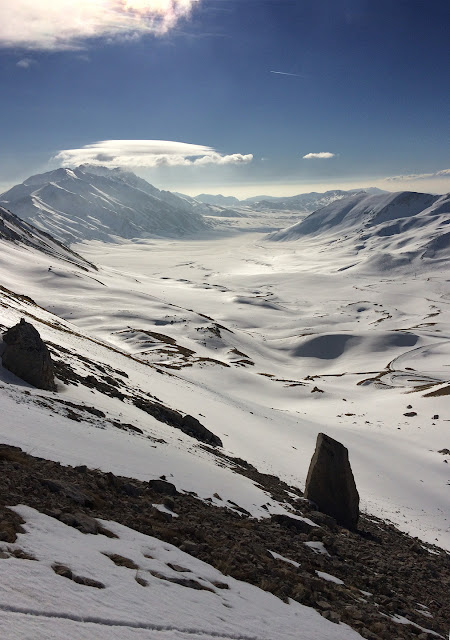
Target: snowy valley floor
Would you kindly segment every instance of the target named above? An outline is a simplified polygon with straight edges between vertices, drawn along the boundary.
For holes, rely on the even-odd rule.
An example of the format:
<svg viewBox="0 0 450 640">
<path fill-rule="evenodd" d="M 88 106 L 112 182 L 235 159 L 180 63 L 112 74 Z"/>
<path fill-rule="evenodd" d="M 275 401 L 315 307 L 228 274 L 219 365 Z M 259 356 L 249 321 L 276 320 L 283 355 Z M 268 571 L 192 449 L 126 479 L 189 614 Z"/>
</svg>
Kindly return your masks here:
<svg viewBox="0 0 450 640">
<path fill-rule="evenodd" d="M 389 522 L 419 540 L 410 542 L 427 557 L 446 561 L 450 547 L 449 502 L 449 444 L 450 403 L 450 291 L 447 267 L 415 263 L 389 273 L 379 264 L 360 263 L 346 247 L 331 247 L 313 240 L 277 243 L 267 241 L 262 233 L 220 231 L 198 240 L 151 240 L 113 244 L 83 243 L 74 248 L 100 269 L 83 271 L 72 264 L 5 244 L 0 255 L 1 286 L 0 328 L 10 327 L 23 317 L 34 324 L 50 348 L 60 372 L 57 394 L 35 390 L 0 367 L 1 402 L 0 441 L 47 460 L 146 481 L 164 476 L 181 492 L 190 492 L 240 519 L 244 510 L 257 518 L 290 513 L 304 483 L 318 432 L 325 432 L 347 446 L 364 513 Z M 102 524 L 120 538 L 86 535 L 30 507 L 12 505 L 26 523 L 17 540 L 4 545 L 1 618 L 6 628 L 16 630 L 6 638 L 155 638 L 305 639 L 358 638 L 357 631 L 336 624 L 295 602 L 288 605 L 253 586 L 235 580 L 167 543 L 137 532 L 108 516 Z M 142 401 L 149 398 L 197 419 L 223 441 L 224 458 L 142 410 Z M 227 594 L 183 587 L 154 575 L 166 571 L 167 561 L 186 568 L 206 587 L 212 581 L 229 581 Z M 262 473 L 275 475 L 290 487 L 292 495 L 274 493 L 256 478 L 237 473 L 230 458 L 245 460 Z M 430 637 L 426 610 L 419 630 L 398 617 L 399 638 Z M 130 557 L 150 584 L 146 590 L 136 580 L 136 572 L 113 564 L 104 552 Z M 50 567 L 55 563 L 69 566 L 73 574 L 102 582 L 104 590 L 63 578 Z M 327 562 L 320 558 L 307 570 L 332 576 L 324 581 L 341 588 Z M 16 546 L 40 561 L 25 560 L 12 554 Z M 305 534 L 305 541 L 320 543 L 320 536 Z M 65 607 L 58 607 L 54 594 L 60 594 Z M 124 627 L 111 631 L 114 620 Z M 122 600 L 130 588 L 130 602 Z M 86 625 L 97 625 L 89 634 Z"/>
<path fill-rule="evenodd" d="M 390 520 L 409 533 L 450 549 L 448 458 L 438 452 L 449 447 L 450 415 L 449 391 L 450 375 L 450 288 L 446 267 L 428 272 L 415 266 L 401 272 L 341 270 L 349 264 L 347 252 L 316 246 L 312 240 L 300 243 L 270 243 L 260 234 L 243 234 L 200 241 L 152 241 L 114 246 L 95 244 L 78 247 L 87 258 L 108 269 L 108 291 L 96 300 L 97 290 L 86 286 L 82 292 L 86 306 L 76 308 L 61 288 L 52 309 L 98 337 L 148 361 L 174 368 L 178 376 L 192 385 L 189 408 L 205 415 L 212 431 L 223 437 L 227 450 L 250 461 L 263 471 L 275 474 L 302 489 L 318 431 L 324 431 L 349 447 L 351 461 L 365 511 Z M 209 399 L 230 408 L 218 411 L 209 406 Z M 126 271 L 128 291 L 122 283 Z M 216 366 L 208 358 L 222 362 Z"/>
</svg>

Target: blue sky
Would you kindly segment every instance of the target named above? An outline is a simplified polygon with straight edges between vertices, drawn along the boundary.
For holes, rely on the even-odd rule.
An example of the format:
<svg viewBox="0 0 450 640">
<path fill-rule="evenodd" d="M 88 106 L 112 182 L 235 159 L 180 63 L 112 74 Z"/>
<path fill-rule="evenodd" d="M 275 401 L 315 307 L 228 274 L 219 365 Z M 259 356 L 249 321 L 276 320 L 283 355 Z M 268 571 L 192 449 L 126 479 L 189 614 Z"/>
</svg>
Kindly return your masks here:
<svg viewBox="0 0 450 640">
<path fill-rule="evenodd" d="M 2 0 L 0 7 L 0 47 L 1 115 L 0 189 L 49 168 L 86 161 L 130 168 L 160 187 L 194 194 L 206 191 L 240 195 L 300 193 L 304 191 L 376 185 L 391 190 L 407 189 L 442 193 L 450 190 L 449 133 L 449 59 L 448 28 L 450 13 L 448 1 L 431 0 L 78 0 L 80 14 L 69 11 L 70 0 L 34 0 L 32 16 L 25 0 Z M 153 140 L 194 145 L 157 144 Z M 321 152 L 330 157 L 314 157 Z"/>
</svg>

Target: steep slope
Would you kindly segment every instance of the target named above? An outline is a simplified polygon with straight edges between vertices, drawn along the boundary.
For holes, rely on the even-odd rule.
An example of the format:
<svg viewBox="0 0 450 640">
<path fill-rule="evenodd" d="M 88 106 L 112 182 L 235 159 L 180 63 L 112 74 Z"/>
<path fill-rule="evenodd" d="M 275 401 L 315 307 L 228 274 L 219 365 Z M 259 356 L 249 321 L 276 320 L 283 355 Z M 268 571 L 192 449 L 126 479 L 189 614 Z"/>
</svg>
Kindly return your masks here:
<svg viewBox="0 0 450 640">
<path fill-rule="evenodd" d="M 441 196 L 414 192 L 399 192 L 387 194 L 369 195 L 359 193 L 321 208 L 300 222 L 286 229 L 270 234 L 267 239 L 274 241 L 294 241 L 308 238 L 333 248 L 345 249 L 357 256 L 357 263 L 364 261 L 373 264 L 374 268 L 381 268 L 380 255 L 385 264 L 385 269 L 408 264 L 417 258 L 430 259 L 446 259 L 450 257 L 450 234 L 448 230 L 450 222 L 450 195 Z"/>
<path fill-rule="evenodd" d="M 160 191 L 142 179 L 129 172 L 82 165 L 74 169 L 61 169 L 34 176 L 0 195 L 0 201 L 18 216 L 63 242 L 69 243 L 89 239 L 109 241 L 115 237 L 128 238 L 137 238 L 150 235 L 177 237 L 196 232 L 205 231 L 208 227 L 200 213 L 186 200 L 166 191 Z"/>
<path fill-rule="evenodd" d="M 48 234 L 37 229 L 2 207 L 0 207 L 0 240 L 14 245 L 25 247 L 29 247 L 55 259 L 69 262 L 83 269 L 92 269 L 96 270 L 96 267 L 66 246 L 56 240 Z"/>
</svg>

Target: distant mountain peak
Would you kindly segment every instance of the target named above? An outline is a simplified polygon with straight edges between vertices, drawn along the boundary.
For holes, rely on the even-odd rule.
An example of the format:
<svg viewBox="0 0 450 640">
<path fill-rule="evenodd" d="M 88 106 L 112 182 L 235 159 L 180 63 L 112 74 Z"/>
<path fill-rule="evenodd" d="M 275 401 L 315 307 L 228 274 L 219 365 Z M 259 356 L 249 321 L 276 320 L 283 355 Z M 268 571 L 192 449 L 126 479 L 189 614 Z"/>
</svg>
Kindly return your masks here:
<svg viewBox="0 0 450 640">
<path fill-rule="evenodd" d="M 209 228 L 198 209 L 193 203 L 170 192 L 160 190 L 133 173 L 117 168 L 111 169 L 101 166 L 84 164 L 74 168 L 62 168 L 32 176 L 20 184 L 0 195 L 0 202 L 21 218 L 30 222 L 39 229 L 49 233 L 61 241 L 68 243 L 92 239 L 111 241 L 114 237 L 131 238 L 144 237 L 150 235 L 177 237 L 203 231 Z"/>
</svg>

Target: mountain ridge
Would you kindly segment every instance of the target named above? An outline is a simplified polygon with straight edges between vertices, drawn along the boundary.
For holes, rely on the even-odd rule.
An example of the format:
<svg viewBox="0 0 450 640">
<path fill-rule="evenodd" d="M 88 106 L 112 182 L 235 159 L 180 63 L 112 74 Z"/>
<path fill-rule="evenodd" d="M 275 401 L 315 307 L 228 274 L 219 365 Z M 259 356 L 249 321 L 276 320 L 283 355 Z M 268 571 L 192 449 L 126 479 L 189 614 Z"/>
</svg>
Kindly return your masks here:
<svg viewBox="0 0 450 640">
<path fill-rule="evenodd" d="M 176 237 L 206 231 L 210 228 L 203 218 L 188 201 L 168 192 L 160 190 L 132 173 L 87 165 L 81 165 L 74 169 L 65 168 L 34 175 L 0 195 L 0 203 L 12 210 L 16 215 L 53 236 L 61 242 L 70 243 L 93 239 L 97 240 L 110 241 L 117 237 L 128 239 L 153 235 Z"/>
<path fill-rule="evenodd" d="M 65 261 L 70 262 L 83 269 L 92 269 L 97 270 L 96 266 L 45 232 L 41 231 L 4 208 L 0 206 L 0 239 L 16 245 L 30 247 L 43 253 Z"/>
<path fill-rule="evenodd" d="M 301 221 L 285 229 L 269 234 L 266 238 L 271 241 L 294 242 L 309 238 L 324 244 L 333 242 L 333 247 L 346 247 L 360 259 L 365 258 L 374 262 L 384 254 L 387 266 L 392 257 L 391 267 L 406 265 L 416 259 L 450 259 L 450 234 L 448 230 L 450 222 L 450 195 L 435 195 L 423 193 L 402 191 L 387 194 L 369 195 L 360 193 L 332 203 L 314 212 Z"/>
<path fill-rule="evenodd" d="M 368 194 L 385 193 L 383 190 L 373 187 L 368 188 L 345 190 L 330 190 L 323 192 L 312 192 L 297 194 L 293 196 L 271 196 L 265 195 L 253 196 L 243 199 L 239 199 L 233 196 L 223 196 L 221 193 L 216 195 L 204 193 L 195 196 L 195 199 L 201 202 L 214 205 L 227 206 L 245 206 L 257 210 L 273 209 L 278 210 L 287 209 L 305 211 L 312 211 L 336 199 L 352 195 L 354 193 L 364 192 Z"/>
</svg>

